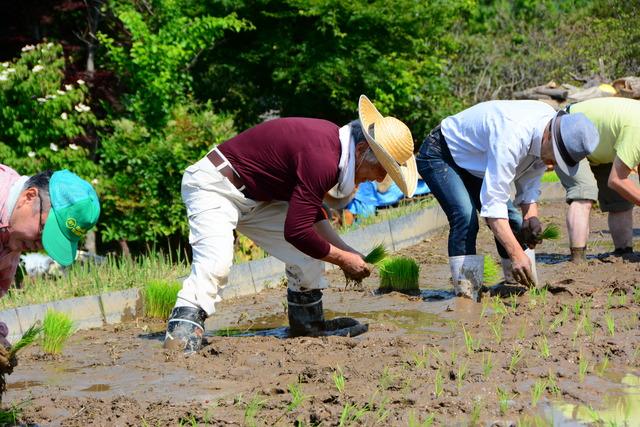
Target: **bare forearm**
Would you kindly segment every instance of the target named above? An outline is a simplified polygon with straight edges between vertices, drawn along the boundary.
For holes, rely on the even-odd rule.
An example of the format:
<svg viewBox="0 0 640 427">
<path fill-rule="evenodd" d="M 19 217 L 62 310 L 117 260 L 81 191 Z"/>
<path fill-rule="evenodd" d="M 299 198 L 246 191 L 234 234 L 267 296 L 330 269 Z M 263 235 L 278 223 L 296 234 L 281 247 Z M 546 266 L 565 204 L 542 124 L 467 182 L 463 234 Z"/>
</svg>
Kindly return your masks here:
<svg viewBox="0 0 640 427">
<path fill-rule="evenodd" d="M 511 230 L 508 219 L 498 218 L 487 218 L 487 222 L 495 236 L 505 249 L 511 258 L 513 258 L 517 255 L 524 254 L 520 244 Z"/>
<path fill-rule="evenodd" d="M 524 220 L 532 217 L 538 217 L 538 212 L 537 203 L 532 203 L 528 204 L 521 204 L 520 206 L 523 216 Z"/>
<path fill-rule="evenodd" d="M 611 188 L 627 200 L 635 204 L 636 205 L 640 205 L 640 189 L 632 180 L 628 178 L 622 179 L 609 179 L 609 187 Z"/>
</svg>

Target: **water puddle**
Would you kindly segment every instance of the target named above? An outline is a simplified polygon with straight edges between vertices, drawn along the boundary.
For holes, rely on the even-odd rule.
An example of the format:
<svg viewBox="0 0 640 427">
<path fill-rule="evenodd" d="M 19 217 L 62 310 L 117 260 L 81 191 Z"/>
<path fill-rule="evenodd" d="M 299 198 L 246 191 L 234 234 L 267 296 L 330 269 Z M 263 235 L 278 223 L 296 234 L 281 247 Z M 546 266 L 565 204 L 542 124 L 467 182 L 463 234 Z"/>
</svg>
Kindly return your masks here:
<svg viewBox="0 0 640 427">
<path fill-rule="evenodd" d="M 44 385 L 44 383 L 40 381 L 29 380 L 26 380 L 22 381 L 17 381 L 12 383 L 8 383 L 6 387 L 7 387 L 8 390 L 21 390 L 30 389 L 30 388 Z"/>
<path fill-rule="evenodd" d="M 111 386 L 107 384 L 94 384 L 90 386 L 83 389 L 81 389 L 81 391 L 86 392 L 103 392 L 111 390 Z"/>
<path fill-rule="evenodd" d="M 596 423 L 600 425 L 611 425 L 640 426 L 640 377 L 632 374 L 626 374 L 618 381 L 621 387 L 613 390 L 602 399 L 601 403 L 597 405 L 573 404 L 561 402 L 554 402 L 547 406 L 544 414 L 554 420 L 553 425 L 561 427 Z"/>
</svg>

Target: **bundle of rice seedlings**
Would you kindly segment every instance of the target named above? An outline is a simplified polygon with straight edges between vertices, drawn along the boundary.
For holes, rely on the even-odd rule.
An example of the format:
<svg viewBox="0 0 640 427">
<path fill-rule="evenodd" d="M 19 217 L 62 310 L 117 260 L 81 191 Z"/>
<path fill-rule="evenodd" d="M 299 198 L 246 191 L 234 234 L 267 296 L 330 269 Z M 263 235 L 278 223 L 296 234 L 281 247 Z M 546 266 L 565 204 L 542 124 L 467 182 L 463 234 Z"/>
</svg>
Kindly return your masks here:
<svg viewBox="0 0 640 427">
<path fill-rule="evenodd" d="M 73 334 L 73 321 L 64 313 L 49 309 L 46 314 L 43 322 L 42 333 L 42 348 L 45 353 L 52 354 L 59 354 L 62 350 L 67 340 Z"/>
<path fill-rule="evenodd" d="M 386 259 L 379 264 L 380 285 L 379 286 L 380 290 L 385 291 L 414 292 L 419 290 L 419 286 L 418 282 L 419 276 L 419 266 L 413 259 L 406 257 L 395 257 Z"/>
<path fill-rule="evenodd" d="M 500 279 L 501 273 L 501 268 L 496 261 L 492 257 L 488 255 L 484 257 L 484 277 L 483 281 L 487 284 L 493 284 L 497 283 Z"/>
<path fill-rule="evenodd" d="M 145 311 L 145 315 L 148 317 L 167 320 L 177 300 L 177 295 L 181 288 L 181 284 L 159 280 L 155 280 L 147 283 L 144 289 Z"/>
<path fill-rule="evenodd" d="M 36 324 L 34 324 L 27 330 L 17 342 L 12 345 L 10 352 L 11 357 L 15 356 L 19 351 L 28 346 L 32 344 L 38 337 L 43 330 L 43 327 Z"/>
<path fill-rule="evenodd" d="M 540 237 L 544 240 L 555 240 L 559 239 L 561 235 L 560 231 L 560 227 L 557 225 L 552 223 L 548 225 L 547 225 L 543 231 Z"/>
<path fill-rule="evenodd" d="M 377 264 L 384 260 L 389 255 L 383 243 L 377 245 L 365 256 L 364 261 L 370 264 Z"/>
</svg>

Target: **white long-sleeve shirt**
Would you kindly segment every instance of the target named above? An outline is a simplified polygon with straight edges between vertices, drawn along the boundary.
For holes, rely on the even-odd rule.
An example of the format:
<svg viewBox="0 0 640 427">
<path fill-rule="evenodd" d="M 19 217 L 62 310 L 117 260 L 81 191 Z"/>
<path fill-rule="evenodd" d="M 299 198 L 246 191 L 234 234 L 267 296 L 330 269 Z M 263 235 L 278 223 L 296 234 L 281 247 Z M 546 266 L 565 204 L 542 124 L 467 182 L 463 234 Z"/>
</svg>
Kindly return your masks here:
<svg viewBox="0 0 640 427">
<path fill-rule="evenodd" d="M 480 197 L 482 205 L 480 216 L 491 218 L 508 218 L 507 202 L 510 198 L 510 188 L 512 181 L 516 188 L 516 205 L 533 203 L 538 200 L 540 193 L 540 179 L 546 167 L 540 156 L 542 137 L 546 126 L 556 113 L 552 107 L 540 101 L 490 101 L 478 104 L 457 114 L 444 119 L 441 124 L 441 131 L 457 165 L 483 180 Z"/>
</svg>

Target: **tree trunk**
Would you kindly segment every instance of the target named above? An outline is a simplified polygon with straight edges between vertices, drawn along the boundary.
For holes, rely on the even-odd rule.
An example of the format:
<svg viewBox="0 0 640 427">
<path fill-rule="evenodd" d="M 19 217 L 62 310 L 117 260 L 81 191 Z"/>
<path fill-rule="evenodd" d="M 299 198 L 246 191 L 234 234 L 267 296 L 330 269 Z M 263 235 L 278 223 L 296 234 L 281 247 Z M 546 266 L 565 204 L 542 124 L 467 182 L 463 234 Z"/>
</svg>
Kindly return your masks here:
<svg viewBox="0 0 640 427">
<path fill-rule="evenodd" d="M 131 258 L 131 255 L 129 247 L 127 241 L 124 239 L 120 239 L 119 242 L 122 251 L 122 255 L 127 258 Z"/>
</svg>

